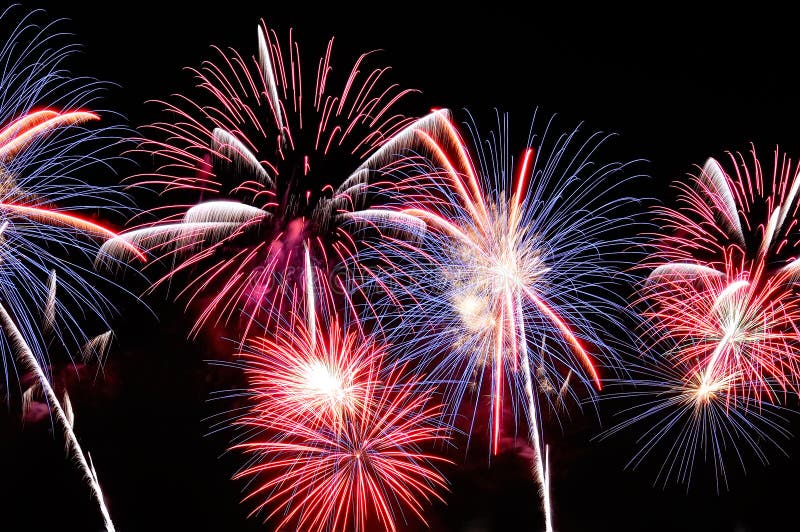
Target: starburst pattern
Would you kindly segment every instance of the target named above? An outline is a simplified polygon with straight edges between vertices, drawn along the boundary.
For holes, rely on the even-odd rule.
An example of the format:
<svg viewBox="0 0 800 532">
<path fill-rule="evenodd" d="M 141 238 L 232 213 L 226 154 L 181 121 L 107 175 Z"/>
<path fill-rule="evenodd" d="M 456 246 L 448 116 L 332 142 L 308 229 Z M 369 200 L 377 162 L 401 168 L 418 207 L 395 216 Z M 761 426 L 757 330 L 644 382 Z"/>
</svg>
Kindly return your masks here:
<svg viewBox="0 0 800 532">
<path fill-rule="evenodd" d="M 399 104 L 411 91 L 388 82 L 388 67 L 369 68 L 373 54 L 362 54 L 343 75 L 333 67 L 333 39 L 309 71 L 301 63 L 299 46 L 291 32 L 284 48 L 275 32 L 262 24 L 258 29 L 258 53 L 254 57 L 218 50 L 218 59 L 195 70 L 198 92 L 197 99 L 181 96 L 165 106 L 171 120 L 153 124 L 147 128 L 152 135 L 139 148 L 161 163 L 154 175 L 138 176 L 137 185 L 158 187 L 178 202 L 153 209 L 159 220 L 144 224 L 107 243 L 104 250 L 121 258 L 131 253 L 125 245 L 134 242 L 169 263 L 169 271 L 153 284 L 153 288 L 165 284 L 181 272 L 193 272 L 179 293 L 191 301 L 201 299 L 202 309 L 193 331 L 209 321 L 226 323 L 241 310 L 253 315 L 265 299 L 277 299 L 284 290 L 302 284 L 306 269 L 304 249 L 309 249 L 311 265 L 343 275 L 342 263 L 351 257 L 357 244 L 347 228 L 354 214 L 369 204 L 368 184 L 373 160 L 379 159 L 391 140 L 412 122 L 398 111 Z"/>
<path fill-rule="evenodd" d="M 247 500 L 256 502 L 252 515 L 267 509 L 266 520 L 276 520 L 278 529 L 293 527 L 304 530 L 398 530 L 398 522 L 410 514 L 424 522 L 423 509 L 433 499 L 442 500 L 439 492 L 447 487 L 445 479 L 432 465 L 448 461 L 426 450 L 446 440 L 443 427 L 439 424 L 441 404 L 433 400 L 432 392 L 416 379 L 405 379 L 403 368 L 386 369 L 385 346 L 365 335 L 357 319 L 346 320 L 333 308 L 334 296 L 323 281 L 317 289 L 306 289 L 294 303 L 284 326 L 246 340 L 238 360 L 247 377 L 248 412 L 234 422 L 242 431 L 234 448 L 251 456 L 235 478 L 250 478 Z M 313 296 L 315 290 L 323 291 L 321 299 Z"/>
<path fill-rule="evenodd" d="M 546 451 L 541 435 L 540 401 L 563 405 L 564 395 L 602 387 L 597 357 L 615 353 L 591 318 L 601 315 L 612 326 L 626 303 L 617 292 L 625 278 L 618 270 L 630 264 L 626 238 L 616 233 L 630 199 L 612 193 L 627 182 L 626 164 L 593 165 L 592 157 L 604 138 L 594 134 L 581 141 L 578 129 L 550 139 L 550 123 L 543 138 L 529 137 L 520 152 L 512 152 L 507 115 L 498 115 L 498 129 L 482 140 L 473 121 L 467 125 L 472 142 L 465 141 L 446 111 L 438 111 L 414 130 L 416 142 L 408 142 L 410 155 L 388 162 L 385 173 L 406 175 L 394 186 L 388 186 L 384 227 L 400 229 L 405 238 L 384 238 L 359 260 L 377 263 L 365 289 L 387 294 L 383 302 L 372 305 L 385 328 L 403 339 L 393 343 L 406 346 L 398 359 L 430 372 L 431 380 L 443 387 L 449 420 L 454 420 L 465 397 L 471 392 L 490 397 L 490 437 L 492 454 L 498 453 L 505 401 L 510 401 L 514 412 L 524 412 L 535 453 L 535 467 L 542 495 L 547 530 L 552 530 Z"/>
<path fill-rule="evenodd" d="M 678 208 L 662 207 L 656 210 L 662 229 L 654 238 L 654 253 L 643 263 L 651 272 L 640 293 L 638 304 L 645 318 L 646 359 L 632 373 L 639 389 L 631 394 L 645 399 L 626 413 L 630 418 L 610 430 L 610 434 L 630 426 L 651 423 L 631 464 L 638 465 L 649 455 L 660 453 L 666 456 L 658 475 L 665 483 L 673 478 L 689 486 L 698 457 L 710 456 L 718 486 L 727 484 L 726 457 L 731 452 L 744 467 L 744 450 L 749 450 L 763 462 L 767 462 L 767 447 L 780 449 L 780 440 L 788 436 L 783 404 L 798 391 L 800 363 L 800 303 L 795 282 L 797 270 L 797 194 L 800 183 L 797 166 L 776 149 L 771 174 L 766 174 L 753 148 L 749 158 L 743 153 L 729 153 L 730 173 L 713 157 L 686 183 L 678 183 Z"/>
</svg>

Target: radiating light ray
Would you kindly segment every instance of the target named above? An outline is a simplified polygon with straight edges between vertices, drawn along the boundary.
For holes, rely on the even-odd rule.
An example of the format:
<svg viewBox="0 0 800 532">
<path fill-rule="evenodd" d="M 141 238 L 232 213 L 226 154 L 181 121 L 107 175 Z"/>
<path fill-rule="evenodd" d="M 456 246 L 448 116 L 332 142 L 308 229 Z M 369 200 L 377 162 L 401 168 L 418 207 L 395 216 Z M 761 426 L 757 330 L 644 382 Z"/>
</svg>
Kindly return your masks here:
<svg viewBox="0 0 800 532">
<path fill-rule="evenodd" d="M 22 368 L 33 373 L 45 394 L 49 406 L 57 421 L 61 426 L 66 440 L 68 453 L 76 460 L 82 471 L 85 480 L 89 486 L 99 506 L 103 519 L 105 527 L 108 532 L 113 532 L 115 528 L 109 514 L 94 468 L 89 466 L 73 430 L 73 423 L 74 415 L 67 399 L 68 410 L 65 412 L 60 403 L 37 359 L 4 306 L 0 303 L 0 325 L 13 348 L 18 361 Z"/>
<path fill-rule="evenodd" d="M 545 530 L 553 530 L 552 519 L 552 509 L 551 505 L 548 475 L 549 476 L 547 459 L 543 460 L 542 445 L 542 440 L 540 432 L 538 410 L 538 402 L 534 393 L 532 375 L 527 352 L 527 344 L 524 340 L 524 330 L 520 336 L 520 347 L 522 351 L 520 358 L 522 372 L 524 376 L 524 389 L 528 405 L 527 409 L 529 438 L 534 447 L 535 470 L 540 489 L 545 517 Z M 563 385 L 567 385 L 568 376 Z M 518 304 L 519 311 L 522 306 Z M 525 327 L 523 322 L 520 327 Z"/>
</svg>

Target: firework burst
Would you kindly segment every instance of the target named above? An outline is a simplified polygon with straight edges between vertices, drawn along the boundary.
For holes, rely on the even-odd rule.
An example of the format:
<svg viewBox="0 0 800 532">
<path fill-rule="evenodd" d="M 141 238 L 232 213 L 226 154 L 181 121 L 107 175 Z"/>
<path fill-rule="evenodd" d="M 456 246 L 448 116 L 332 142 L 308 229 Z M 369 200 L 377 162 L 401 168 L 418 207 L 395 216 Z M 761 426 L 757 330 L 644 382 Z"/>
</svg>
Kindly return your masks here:
<svg viewBox="0 0 800 532">
<path fill-rule="evenodd" d="M 665 483 L 672 478 L 690 485 L 693 467 L 700 456 L 712 458 L 716 481 L 727 486 L 726 449 L 733 448 L 743 468 L 745 462 L 739 447 L 749 448 L 763 463 L 768 459 L 763 446 L 780 448 L 778 437 L 788 437 L 782 413 L 789 394 L 797 394 L 800 372 L 800 331 L 796 326 L 800 313 L 795 282 L 797 271 L 797 193 L 800 186 L 797 166 L 776 149 L 771 176 L 765 174 L 754 149 L 749 158 L 743 153 L 729 153 L 730 173 L 713 157 L 686 183 L 678 183 L 678 208 L 659 208 L 657 214 L 663 231 L 655 236 L 654 252 L 645 263 L 651 272 L 640 293 L 646 328 L 643 338 L 650 345 L 635 394 L 648 399 L 628 412 L 630 419 L 611 430 L 610 434 L 637 423 L 653 423 L 639 443 L 643 444 L 631 463 L 635 466 L 660 450 L 667 458 L 658 475 Z"/>
<path fill-rule="evenodd" d="M 243 431 L 240 441 L 233 446 L 251 457 L 235 478 L 250 478 L 248 499 L 257 502 L 251 515 L 268 509 L 267 520 L 274 519 L 279 530 L 289 527 L 305 530 L 368 530 L 375 526 L 385 530 L 397 530 L 399 518 L 405 520 L 410 513 L 424 522 L 423 510 L 426 503 L 441 498 L 438 492 L 446 488 L 446 482 L 432 464 L 447 461 L 422 450 L 446 439 L 439 423 L 440 407 L 416 380 L 401 381 L 402 370 L 386 370 L 383 345 L 365 335 L 356 318 L 349 324 L 335 312 L 329 312 L 334 298 L 326 284 L 320 284 L 324 299 L 318 300 L 308 288 L 294 304 L 283 327 L 243 341 L 244 350 L 238 357 L 248 379 L 249 412 L 234 423 Z"/>
<path fill-rule="evenodd" d="M 304 249 L 309 249 L 311 265 L 331 271 L 352 255 L 356 244 L 345 223 L 369 202 L 368 185 L 371 161 L 378 158 L 389 141 L 411 122 L 397 111 L 398 103 L 411 92 L 388 82 L 388 68 L 370 68 L 371 54 L 361 55 L 343 76 L 332 64 L 333 39 L 308 71 L 301 64 L 300 49 L 292 33 L 282 47 L 275 32 L 263 25 L 258 27 L 258 55 L 244 57 L 237 52 L 217 50 L 219 59 L 194 70 L 198 91 L 197 100 L 182 96 L 164 105 L 172 120 L 148 126 L 153 138 L 142 142 L 141 149 L 162 163 L 154 174 L 138 177 L 140 186 L 155 186 L 177 199 L 177 204 L 152 210 L 160 219 L 143 225 L 106 244 L 105 250 L 121 258 L 131 253 L 125 244 L 136 243 L 169 262 L 170 270 L 153 284 L 153 289 L 189 269 L 195 274 L 179 293 L 189 300 L 202 299 L 203 308 L 195 324 L 194 333 L 207 321 L 227 321 L 243 308 L 250 314 L 268 297 L 273 300 L 285 289 L 302 284 L 306 269 Z"/>
<path fill-rule="evenodd" d="M 498 453 L 505 401 L 510 401 L 514 412 L 524 412 L 534 452 L 547 529 L 552 530 L 546 450 L 541 433 L 540 402 L 561 403 L 565 394 L 576 394 L 573 384 L 601 388 L 596 354 L 613 352 L 588 317 L 602 315 L 612 325 L 625 301 L 615 294 L 620 277 L 614 266 L 629 263 L 622 240 L 610 235 L 621 223 L 619 216 L 628 199 L 605 200 L 609 192 L 626 183 L 624 164 L 594 166 L 590 159 L 604 138 L 596 134 L 580 142 L 578 129 L 551 140 L 549 128 L 541 139 L 531 133 L 517 160 L 510 146 L 508 116 L 498 114 L 498 130 L 482 141 L 472 120 L 467 128 L 473 142 L 467 144 L 444 110 L 416 128 L 415 154 L 387 165 L 386 172 L 405 174 L 387 204 L 389 227 L 399 223 L 405 234 L 416 234 L 416 240 L 389 239 L 376 245 L 371 255 L 385 266 L 375 267 L 371 284 L 388 295 L 386 308 L 377 309 L 375 314 L 391 320 L 398 306 L 404 308 L 400 327 L 386 326 L 400 336 L 416 331 L 420 336 L 395 342 L 410 346 L 401 360 L 430 371 L 431 380 L 444 387 L 448 414 L 454 419 L 465 396 L 470 392 L 490 396 L 490 452 Z M 612 249 L 621 252 L 612 260 Z"/>
<path fill-rule="evenodd" d="M 74 304 L 82 309 L 81 316 L 104 321 L 113 308 L 100 289 L 104 279 L 91 270 L 91 262 L 81 265 L 83 259 L 94 259 L 98 248 L 97 242 L 115 237 L 116 233 L 92 219 L 92 214 L 102 209 L 108 212 L 122 208 L 123 196 L 112 188 L 85 183 L 77 177 L 78 173 L 108 165 L 106 155 L 113 144 L 118 143 L 121 132 L 118 127 L 88 127 L 101 117 L 84 109 L 98 98 L 102 85 L 92 79 L 73 76 L 62 68 L 63 61 L 76 50 L 70 45 L 60 47 L 58 34 L 51 23 L 40 24 L 41 11 L 33 11 L 22 16 L 0 48 L 0 62 L 5 66 L 0 75 L 3 97 L 0 101 L 0 298 L 35 356 L 44 368 L 48 367 L 40 321 L 44 313 L 54 318 L 48 326 L 57 334 L 60 343 L 72 352 L 87 341 L 79 321 L 70 310 Z M 55 298 L 50 288 L 53 270 L 59 273 L 59 297 Z M 2 14 L 0 21 L 3 25 L 16 16 L 13 5 Z M 9 372 L 7 356 L 2 356 L 7 384 Z M 5 355 L 13 351 L 5 340 L 0 345 Z"/>
</svg>

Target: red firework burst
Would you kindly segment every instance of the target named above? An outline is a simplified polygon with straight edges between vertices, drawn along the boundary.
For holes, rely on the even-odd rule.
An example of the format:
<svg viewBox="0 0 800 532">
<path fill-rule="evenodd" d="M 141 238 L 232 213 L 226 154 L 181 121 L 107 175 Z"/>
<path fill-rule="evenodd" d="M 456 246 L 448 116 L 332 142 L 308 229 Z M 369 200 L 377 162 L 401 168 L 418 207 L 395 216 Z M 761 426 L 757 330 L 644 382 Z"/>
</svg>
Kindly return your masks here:
<svg viewBox="0 0 800 532">
<path fill-rule="evenodd" d="M 446 488 L 446 481 L 432 464 L 447 461 L 422 450 L 446 438 L 440 424 L 441 410 L 417 380 L 401 382 L 402 368 L 387 371 L 383 366 L 383 347 L 366 338 L 356 323 L 348 327 L 339 317 L 313 311 L 318 302 L 306 291 L 306 313 L 292 313 L 291 326 L 281 327 L 277 334 L 245 341 L 246 353 L 242 354 L 252 401 L 249 413 L 235 423 L 244 430 L 244 440 L 232 447 L 251 456 L 236 478 L 252 477 L 255 481 L 246 499 L 258 501 L 252 515 L 269 508 L 266 520 L 278 519 L 277 529 L 291 527 L 302 530 L 368 530 L 373 525 L 385 530 L 397 530 L 396 517 L 408 511 L 424 522 L 423 505 L 440 497 L 438 491 Z"/>
<path fill-rule="evenodd" d="M 194 70 L 198 92 L 196 99 L 181 96 L 171 103 L 164 103 L 171 119 L 148 126 L 152 138 L 142 140 L 140 150 L 161 164 L 153 174 L 137 176 L 137 186 L 154 186 L 173 198 L 176 203 L 151 210 L 158 220 L 134 228 L 106 245 L 104 250 L 119 257 L 129 255 L 122 243 L 135 243 L 162 259 L 169 259 L 170 270 L 153 284 L 153 289 L 187 270 L 194 274 L 179 293 L 189 300 L 202 299 L 204 307 L 195 325 L 195 331 L 208 320 L 225 321 L 246 306 L 249 313 L 265 299 L 303 282 L 305 250 L 309 250 L 312 265 L 326 270 L 344 262 L 354 253 L 353 216 L 369 202 L 370 160 L 411 121 L 397 111 L 398 104 L 409 92 L 387 81 L 389 67 L 369 68 L 370 54 L 362 54 L 345 74 L 332 67 L 333 38 L 310 72 L 301 67 L 300 48 L 290 32 L 286 47 L 281 46 L 276 33 L 263 25 L 258 27 L 258 54 L 250 57 L 217 49 L 219 59 Z"/>
<path fill-rule="evenodd" d="M 429 463 L 442 459 L 420 450 L 420 446 L 440 440 L 442 436 L 435 423 L 440 408 L 427 406 L 430 396 L 415 390 L 415 383 L 399 384 L 393 376 L 382 382 L 368 382 L 361 387 L 360 405 L 347 411 L 334 423 L 308 419 L 301 416 L 283 416 L 269 412 L 269 407 L 260 406 L 256 416 L 245 418 L 241 423 L 259 434 L 258 439 L 233 446 L 253 455 L 247 467 L 237 474 L 236 478 L 255 476 L 260 480 L 246 499 L 261 499 L 253 514 L 268 506 L 273 508 L 267 518 L 279 518 L 278 530 L 293 524 L 300 530 L 368 530 L 368 523 L 379 523 L 382 529 L 396 530 L 396 511 L 409 510 L 423 521 L 423 503 L 435 498 L 439 499 L 438 490 L 446 488 L 446 481 Z"/>
<path fill-rule="evenodd" d="M 341 427 L 362 408 L 367 389 L 376 382 L 374 362 L 384 359 L 379 347 L 365 341 L 355 329 L 344 332 L 335 315 L 325 329 L 320 322 L 312 330 L 297 321 L 271 337 L 256 337 L 248 340 L 246 352 L 237 355 L 246 363 L 249 385 L 254 401 L 253 412 L 260 412 L 259 417 L 267 422 L 272 418 L 283 424 L 288 419 L 314 427 Z"/>
<path fill-rule="evenodd" d="M 742 153 L 729 153 L 730 173 L 713 158 L 687 183 L 680 183 L 678 208 L 661 208 L 658 212 L 663 231 L 656 236 L 656 251 L 645 264 L 652 270 L 641 293 L 646 327 L 645 339 L 654 347 L 643 365 L 632 369 L 640 386 L 631 394 L 646 397 L 645 403 L 628 411 L 631 418 L 610 430 L 609 434 L 647 419 L 652 423 L 641 440 L 643 444 L 631 463 L 637 465 L 663 444 L 667 457 L 659 473 L 665 482 L 674 474 L 679 481 L 689 483 L 695 462 L 711 457 L 717 480 L 727 482 L 724 453 L 732 448 L 740 462 L 744 464 L 740 446 L 748 448 L 763 462 L 767 462 L 763 445 L 781 447 L 773 435 L 788 436 L 782 415 L 788 394 L 800 392 L 800 301 L 795 280 L 800 267 L 797 250 L 800 240 L 797 215 L 800 174 L 790 159 L 776 150 L 770 175 L 766 175 L 753 149 L 750 162 Z"/>
<path fill-rule="evenodd" d="M 656 252 L 649 263 L 654 267 L 642 296 L 651 306 L 646 315 L 657 338 L 673 340 L 685 347 L 678 351 L 676 362 L 695 361 L 702 388 L 721 379 L 729 386 L 744 385 L 740 393 L 772 398 L 771 388 L 796 390 L 800 379 L 800 334 L 794 324 L 800 315 L 794 279 L 798 271 L 797 196 L 800 180 L 797 169 L 785 155 L 775 152 L 771 179 L 766 179 L 757 155 L 752 151 L 752 165 L 739 153 L 729 154 L 734 172 L 730 175 L 717 160 L 711 158 L 689 184 L 679 184 L 679 209 L 664 208 L 658 212 L 667 234 L 659 237 Z"/>
</svg>

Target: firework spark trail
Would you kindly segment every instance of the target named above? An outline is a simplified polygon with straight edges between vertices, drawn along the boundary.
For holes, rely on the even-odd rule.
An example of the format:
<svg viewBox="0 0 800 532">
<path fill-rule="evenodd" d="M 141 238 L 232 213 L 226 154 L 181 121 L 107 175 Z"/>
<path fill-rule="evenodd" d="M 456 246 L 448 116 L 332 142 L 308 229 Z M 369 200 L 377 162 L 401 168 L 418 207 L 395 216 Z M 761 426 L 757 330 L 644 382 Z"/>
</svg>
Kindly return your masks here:
<svg viewBox="0 0 800 532">
<path fill-rule="evenodd" d="M 730 446 L 744 469 L 745 461 L 738 445 L 749 448 L 763 464 L 767 459 L 762 444 L 781 448 L 776 436 L 787 437 L 782 403 L 800 390 L 800 307 L 795 280 L 798 249 L 797 217 L 798 167 L 776 149 L 772 164 L 772 176 L 766 175 L 754 149 L 750 151 L 751 163 L 743 153 L 728 153 L 731 173 L 712 157 L 689 181 L 675 184 L 679 194 L 677 207 L 660 207 L 656 213 L 662 229 L 654 235 L 653 252 L 643 264 L 651 272 L 636 301 L 645 320 L 644 339 L 647 365 L 640 363 L 637 392 L 614 394 L 618 397 L 644 397 L 644 403 L 626 410 L 629 418 L 605 433 L 604 437 L 645 421 L 652 423 L 640 440 L 641 447 L 630 464 L 635 467 L 662 446 L 667 457 L 658 474 L 665 484 L 673 476 L 689 487 L 697 455 L 711 453 L 717 486 L 728 484 L 724 449 Z"/>
<path fill-rule="evenodd" d="M 47 401 L 63 431 L 67 442 L 68 451 L 78 462 L 84 476 L 100 508 L 106 530 L 112 532 L 115 528 L 109 514 L 100 485 L 93 467 L 87 462 L 73 429 L 73 425 L 71 421 L 72 415 L 67 415 L 62 407 L 45 374 L 21 333 L 3 305 L 0 304 L 0 323 L 16 353 L 16 357 L 22 368 L 34 373 L 38 382 L 45 394 Z"/>
<path fill-rule="evenodd" d="M 266 329 L 263 336 L 252 337 L 242 343 L 246 350 L 238 356 L 248 380 L 249 411 L 233 424 L 244 431 L 238 442 L 231 447 L 252 456 L 235 477 L 254 481 L 245 500 L 258 501 L 251 516 L 269 508 L 266 520 L 278 519 L 277 529 L 293 526 L 305 530 L 369 530 L 371 526 L 393 531 L 398 529 L 398 518 L 408 511 L 424 523 L 423 504 L 442 497 L 437 492 L 447 487 L 445 480 L 432 464 L 448 462 L 421 449 L 447 439 L 439 422 L 440 406 L 418 380 L 401 380 L 402 368 L 388 370 L 384 362 L 384 347 L 365 335 L 358 323 L 349 323 L 335 309 L 336 301 L 326 281 L 314 275 L 309 277 L 314 286 L 300 290 L 281 327 Z"/>
<path fill-rule="evenodd" d="M 376 223 L 416 237 L 414 241 L 386 238 L 361 256 L 384 266 L 376 267 L 365 285 L 387 295 L 377 316 L 403 322 L 403 327 L 386 326 L 401 338 L 410 330 L 425 330 L 424 339 L 403 337 L 409 347 L 399 359 L 431 371 L 431 380 L 444 386 L 448 415 L 454 417 L 468 389 L 490 394 L 490 446 L 492 454 L 498 454 L 504 402 L 509 398 L 516 412 L 521 408 L 526 414 L 547 530 L 553 530 L 546 451 L 541 432 L 541 411 L 537 394 L 544 393 L 549 403 L 561 400 L 568 374 L 588 389 L 602 387 L 595 359 L 597 354 L 614 355 L 587 316 L 600 313 L 617 326 L 612 313 L 624 308 L 624 301 L 612 287 L 623 276 L 615 270 L 631 263 L 624 251 L 614 259 L 609 255 L 629 242 L 611 234 L 617 227 L 628 198 L 605 200 L 606 194 L 627 182 L 622 163 L 592 168 L 591 158 L 603 139 L 597 134 L 576 145 L 577 129 L 554 140 L 530 138 L 518 162 L 509 151 L 508 116 L 498 116 L 498 130 L 482 141 L 471 126 L 472 152 L 445 111 L 437 111 L 416 127 L 410 155 L 387 163 L 386 174 L 406 176 L 393 189 L 389 178 L 386 207 L 377 213 L 363 213 Z M 532 354 L 528 342 L 543 343 L 542 352 Z M 584 342 L 593 347 L 593 356 L 584 346 Z M 380 218 L 384 211 L 398 213 Z M 399 316 L 394 308 L 405 307 Z"/>
<path fill-rule="evenodd" d="M 545 514 L 545 530 L 549 531 L 553 530 L 552 519 L 552 510 L 550 501 L 549 478 L 549 473 L 545 465 L 541 448 L 542 444 L 539 427 L 538 406 L 533 387 L 532 376 L 527 353 L 527 345 L 523 340 L 520 345 L 522 351 L 520 356 L 521 366 L 524 378 L 524 389 L 528 404 L 527 410 L 528 420 L 529 438 L 534 447 L 535 470 L 541 491 L 542 503 Z M 520 336 L 524 339 L 524 330 Z"/>
<path fill-rule="evenodd" d="M 191 303 L 200 299 L 201 311 L 191 332 L 195 334 L 207 323 L 227 323 L 235 316 L 257 314 L 264 299 L 278 299 L 282 291 L 303 285 L 308 264 L 345 276 L 336 268 L 351 257 L 357 243 L 351 233 L 353 214 L 364 210 L 370 203 L 369 179 L 387 151 L 407 137 L 412 120 L 400 114 L 399 105 L 411 91 L 388 82 L 389 67 L 369 68 L 372 53 L 360 55 L 349 71 L 332 68 L 333 38 L 316 64 L 316 78 L 304 69 L 299 46 L 290 31 L 286 47 L 281 45 L 276 33 L 263 24 L 258 27 L 258 53 L 251 57 L 215 48 L 219 58 L 193 70 L 196 81 L 196 99 L 183 95 L 163 104 L 173 120 L 149 125 L 150 139 L 142 139 L 138 150 L 155 158 L 160 165 L 153 174 L 135 176 L 135 186 L 159 188 L 179 202 L 150 211 L 158 219 L 144 223 L 107 242 L 102 251 L 121 260 L 130 256 L 129 243 L 147 250 L 169 269 L 151 285 L 150 291 L 168 283 L 181 272 L 193 274 L 177 295 Z"/>
</svg>

